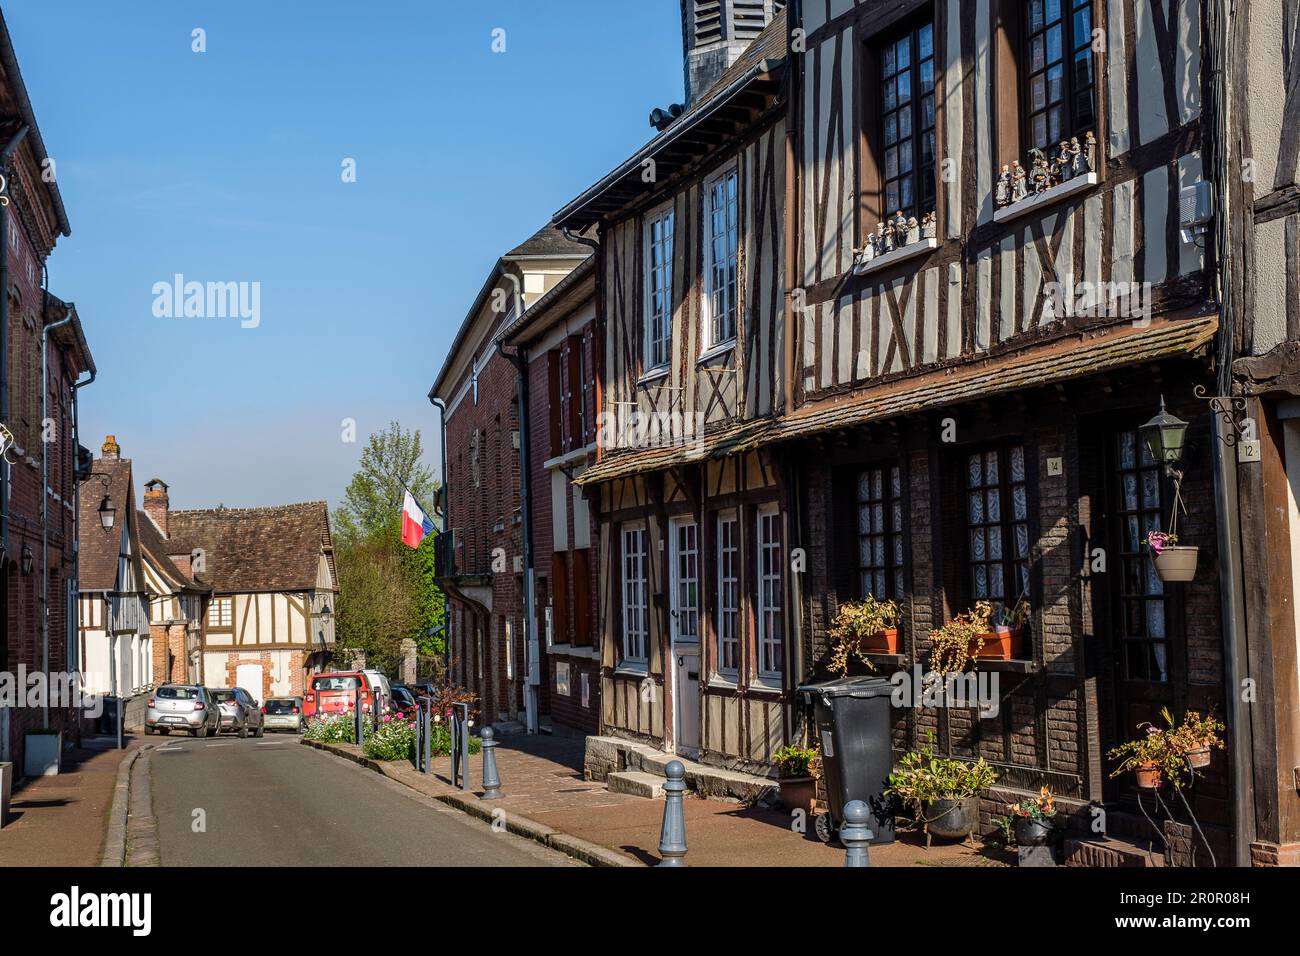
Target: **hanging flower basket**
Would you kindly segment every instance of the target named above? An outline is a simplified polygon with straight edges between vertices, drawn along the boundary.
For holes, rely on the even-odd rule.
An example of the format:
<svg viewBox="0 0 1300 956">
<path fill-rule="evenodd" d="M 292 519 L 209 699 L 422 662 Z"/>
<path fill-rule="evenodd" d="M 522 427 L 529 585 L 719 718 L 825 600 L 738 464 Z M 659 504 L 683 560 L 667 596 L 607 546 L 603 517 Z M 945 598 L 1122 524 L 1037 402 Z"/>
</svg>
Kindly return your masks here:
<svg viewBox="0 0 1300 956">
<path fill-rule="evenodd" d="M 1177 545 L 1177 534 L 1152 531 L 1147 534 L 1147 542 L 1157 574 L 1161 581 L 1168 583 L 1193 581 L 1195 575 L 1199 550 L 1198 546 Z"/>
<path fill-rule="evenodd" d="M 1137 785 L 1140 789 L 1149 790 L 1156 790 L 1161 784 L 1161 772 L 1159 767 L 1155 762 L 1135 766 L 1134 771 Z"/>
</svg>

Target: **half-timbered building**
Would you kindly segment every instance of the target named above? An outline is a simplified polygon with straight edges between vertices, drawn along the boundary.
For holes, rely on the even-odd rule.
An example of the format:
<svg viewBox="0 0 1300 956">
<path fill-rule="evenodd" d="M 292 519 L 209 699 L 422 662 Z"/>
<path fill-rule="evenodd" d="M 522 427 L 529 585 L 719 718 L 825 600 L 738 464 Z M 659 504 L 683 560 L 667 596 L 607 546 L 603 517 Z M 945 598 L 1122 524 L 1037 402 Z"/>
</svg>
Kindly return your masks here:
<svg viewBox="0 0 1300 956">
<path fill-rule="evenodd" d="M 145 588 L 148 602 L 155 685 L 170 683 L 199 683 L 202 672 L 203 627 L 212 590 L 211 585 L 196 579 L 191 555 L 170 557 L 176 547 L 167 541 L 169 501 L 166 484 L 155 477 L 144 484 L 144 506 L 137 516 Z"/>
</svg>

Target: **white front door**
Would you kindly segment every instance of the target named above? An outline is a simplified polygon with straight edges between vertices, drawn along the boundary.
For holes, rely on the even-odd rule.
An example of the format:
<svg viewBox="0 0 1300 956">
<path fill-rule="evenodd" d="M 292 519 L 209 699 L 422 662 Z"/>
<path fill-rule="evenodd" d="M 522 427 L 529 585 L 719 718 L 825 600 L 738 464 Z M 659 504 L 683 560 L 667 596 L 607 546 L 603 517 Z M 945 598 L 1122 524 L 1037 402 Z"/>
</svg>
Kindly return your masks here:
<svg viewBox="0 0 1300 956">
<path fill-rule="evenodd" d="M 699 685 L 700 663 L 700 600 L 699 595 L 700 573 L 698 525 L 693 518 L 674 519 L 670 522 L 671 580 L 670 620 L 672 643 L 674 716 L 674 744 L 676 753 L 693 757 L 698 755 L 700 744 L 700 692 Z"/>
<path fill-rule="evenodd" d="M 236 671 L 236 686 L 245 689 L 259 704 L 263 702 L 263 666 L 259 664 L 238 664 Z"/>
</svg>

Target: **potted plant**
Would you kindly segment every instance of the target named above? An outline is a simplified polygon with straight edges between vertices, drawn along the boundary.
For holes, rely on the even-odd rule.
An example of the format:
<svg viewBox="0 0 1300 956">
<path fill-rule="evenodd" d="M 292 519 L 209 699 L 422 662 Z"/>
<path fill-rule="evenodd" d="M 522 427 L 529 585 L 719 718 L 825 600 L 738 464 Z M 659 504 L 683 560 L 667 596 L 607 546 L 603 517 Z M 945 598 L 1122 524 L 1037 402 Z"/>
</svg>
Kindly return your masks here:
<svg viewBox="0 0 1300 956">
<path fill-rule="evenodd" d="M 982 641 L 975 654 L 977 658 L 1008 660 L 1020 659 L 1024 657 L 1024 629 L 1029 617 L 1030 609 L 1027 599 L 1022 595 L 1010 609 L 1003 605 L 990 615 L 990 632 L 981 635 Z"/>
<path fill-rule="evenodd" d="M 816 777 L 813 771 L 819 756 L 818 748 L 803 748 L 789 744 L 775 752 L 771 757 L 777 769 L 780 798 L 784 806 L 789 810 L 802 809 L 810 818 L 813 812 L 816 796 Z"/>
<path fill-rule="evenodd" d="M 1007 806 L 1010 832 L 1016 844 L 1023 847 L 1040 846 L 1046 843 L 1053 829 L 1057 810 L 1049 787 L 1043 785 L 1038 795 Z"/>
<path fill-rule="evenodd" d="M 993 608 L 989 602 L 979 601 L 971 611 L 959 613 L 939 628 L 931 630 L 929 634 L 931 649 L 928 663 L 931 671 L 941 679 L 952 673 L 960 673 L 980 654 L 985 642 L 992 634 L 989 623 Z"/>
<path fill-rule="evenodd" d="M 1171 730 L 1167 731 L 1148 723 L 1139 724 L 1139 730 L 1145 731 L 1138 738 L 1125 742 L 1109 751 L 1108 758 L 1120 761 L 1111 775 L 1112 779 L 1129 770 L 1134 772 L 1139 789 L 1154 790 L 1166 784 L 1179 790 L 1190 770 L 1186 757 L 1178 739 Z M 1165 717 L 1172 723 L 1165 710 Z"/>
<path fill-rule="evenodd" d="M 1162 582 L 1171 583 L 1192 581 L 1195 576 L 1199 550 L 1198 546 L 1177 545 L 1178 537 L 1174 532 L 1150 531 L 1147 536 L 1147 543 L 1158 576 Z"/>
<path fill-rule="evenodd" d="M 871 653 L 899 654 L 899 639 L 897 627 L 900 611 L 897 601 L 879 599 L 869 595 L 860 602 L 848 602 L 840 605 L 829 632 L 833 642 L 829 665 L 831 670 L 843 676 L 847 675 L 851 655 L 856 657 L 870 668 L 875 668 L 865 655 Z"/>
<path fill-rule="evenodd" d="M 1191 768 L 1198 769 L 1209 766 L 1212 748 L 1225 749 L 1225 743 L 1220 735 L 1225 731 L 1225 725 L 1210 714 L 1203 716 L 1198 711 L 1188 711 L 1180 724 L 1172 731 L 1177 745 L 1181 749 Z M 1163 713 L 1172 726 L 1167 709 Z"/>
<path fill-rule="evenodd" d="M 24 776 L 31 777 L 56 775 L 60 772 L 63 738 L 63 731 L 51 728 L 28 730 L 25 736 L 24 763 Z"/>
<path fill-rule="evenodd" d="M 932 835 L 957 839 L 969 837 L 979 826 L 979 795 L 996 781 L 996 771 L 982 758 L 975 762 L 939 757 L 933 755 L 933 734 L 929 735 L 927 744 L 918 750 L 907 753 L 899 760 L 899 769 L 890 773 L 885 795 L 897 798 L 905 807 L 910 808 L 926 836 L 926 846 L 930 845 Z"/>
</svg>

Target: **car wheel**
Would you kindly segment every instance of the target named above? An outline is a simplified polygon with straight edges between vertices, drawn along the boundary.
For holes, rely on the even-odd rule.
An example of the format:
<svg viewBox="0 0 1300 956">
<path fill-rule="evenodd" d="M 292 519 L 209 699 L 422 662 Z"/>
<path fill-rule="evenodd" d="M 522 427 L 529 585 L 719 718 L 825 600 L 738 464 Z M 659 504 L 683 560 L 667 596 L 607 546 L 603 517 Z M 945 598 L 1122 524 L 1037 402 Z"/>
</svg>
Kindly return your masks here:
<svg viewBox="0 0 1300 956">
<path fill-rule="evenodd" d="M 208 727 L 206 723 L 194 730 L 194 736 L 198 739 L 205 739 L 208 735 Z"/>
<path fill-rule="evenodd" d="M 259 724 L 256 729 L 254 735 L 257 738 L 262 738 L 264 735 L 265 729 L 263 725 Z"/>
<path fill-rule="evenodd" d="M 247 722 L 245 721 L 238 729 L 238 737 L 241 739 L 245 739 L 248 735 L 248 731 Z"/>
</svg>

